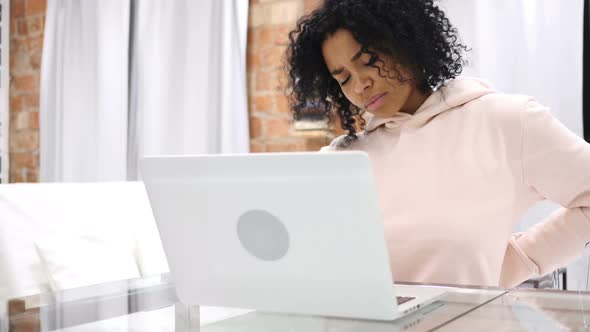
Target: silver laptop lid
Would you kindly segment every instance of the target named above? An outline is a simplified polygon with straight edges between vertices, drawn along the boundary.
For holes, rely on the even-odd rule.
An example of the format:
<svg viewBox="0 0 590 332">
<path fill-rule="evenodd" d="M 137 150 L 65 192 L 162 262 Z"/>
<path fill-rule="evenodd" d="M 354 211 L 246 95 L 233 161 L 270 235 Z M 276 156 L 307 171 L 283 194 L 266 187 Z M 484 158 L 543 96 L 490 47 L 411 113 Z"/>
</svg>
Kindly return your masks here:
<svg viewBox="0 0 590 332">
<path fill-rule="evenodd" d="M 237 307 L 282 312 L 376 319 L 393 319 L 398 314 L 372 170 L 367 155 L 361 152 L 339 152 L 335 153 L 293 153 L 147 157 L 140 161 L 141 171 L 179 297 L 185 303 Z"/>
</svg>

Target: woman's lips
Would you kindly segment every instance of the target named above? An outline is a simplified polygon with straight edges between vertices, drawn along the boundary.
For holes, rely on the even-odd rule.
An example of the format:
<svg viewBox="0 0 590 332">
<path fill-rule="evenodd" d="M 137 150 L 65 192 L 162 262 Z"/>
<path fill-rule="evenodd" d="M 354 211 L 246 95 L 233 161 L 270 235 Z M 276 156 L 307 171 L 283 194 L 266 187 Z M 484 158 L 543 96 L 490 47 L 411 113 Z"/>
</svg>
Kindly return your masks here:
<svg viewBox="0 0 590 332">
<path fill-rule="evenodd" d="M 384 98 L 387 93 L 382 93 L 370 98 L 368 102 L 365 106 L 367 110 L 372 111 L 376 110 L 382 106 L 384 102 Z"/>
</svg>

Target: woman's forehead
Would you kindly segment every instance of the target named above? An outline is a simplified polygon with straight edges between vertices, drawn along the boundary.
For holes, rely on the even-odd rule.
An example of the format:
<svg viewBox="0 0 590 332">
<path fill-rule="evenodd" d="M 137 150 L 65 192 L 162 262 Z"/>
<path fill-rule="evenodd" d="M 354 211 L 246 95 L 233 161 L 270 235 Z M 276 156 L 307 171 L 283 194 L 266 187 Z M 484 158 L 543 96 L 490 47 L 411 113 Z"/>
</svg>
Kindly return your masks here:
<svg viewBox="0 0 590 332">
<path fill-rule="evenodd" d="M 353 36 L 348 30 L 341 29 L 326 38 L 322 45 L 322 53 L 327 63 L 333 61 L 344 62 L 348 62 L 361 50 L 362 46 Z"/>
</svg>

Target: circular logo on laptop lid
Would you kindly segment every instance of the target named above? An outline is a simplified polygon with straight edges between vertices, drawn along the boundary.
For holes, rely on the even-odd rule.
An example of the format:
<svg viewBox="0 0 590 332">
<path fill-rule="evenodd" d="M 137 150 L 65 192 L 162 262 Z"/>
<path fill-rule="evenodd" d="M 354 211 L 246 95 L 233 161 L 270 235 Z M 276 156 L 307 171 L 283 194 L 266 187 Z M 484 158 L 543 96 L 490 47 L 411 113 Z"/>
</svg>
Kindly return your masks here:
<svg viewBox="0 0 590 332">
<path fill-rule="evenodd" d="M 290 241 L 288 232 L 286 227 L 279 219 L 268 212 L 263 210 L 250 210 L 241 215 L 237 224 L 237 231 L 238 237 L 243 247 L 252 255 L 262 260 L 269 261 L 273 261 L 278 260 L 285 256 L 289 248 Z"/>
</svg>

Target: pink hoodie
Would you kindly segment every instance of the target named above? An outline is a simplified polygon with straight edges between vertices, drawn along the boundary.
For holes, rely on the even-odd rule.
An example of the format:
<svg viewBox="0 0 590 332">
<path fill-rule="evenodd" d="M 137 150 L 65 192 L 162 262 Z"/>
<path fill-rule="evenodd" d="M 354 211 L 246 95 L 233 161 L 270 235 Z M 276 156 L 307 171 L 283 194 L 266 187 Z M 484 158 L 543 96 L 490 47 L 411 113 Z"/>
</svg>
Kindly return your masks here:
<svg viewBox="0 0 590 332">
<path fill-rule="evenodd" d="M 488 83 L 472 78 L 457 78 L 432 94 L 414 115 L 399 113 L 390 118 L 371 118 L 365 131 L 347 148 L 342 136 L 321 151 L 332 151 L 349 149 L 367 151 L 372 162 L 377 182 L 392 270 L 397 281 L 512 287 L 535 275 L 544 275 L 572 261 L 581 254 L 590 239 L 590 145 L 564 127 L 541 105 L 531 97 L 498 93 Z M 545 220 L 524 233 L 510 234 L 521 217 L 534 203 L 546 198 L 564 206 Z"/>
</svg>

